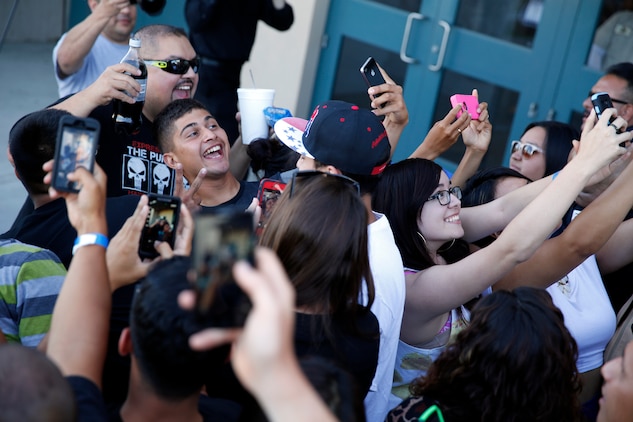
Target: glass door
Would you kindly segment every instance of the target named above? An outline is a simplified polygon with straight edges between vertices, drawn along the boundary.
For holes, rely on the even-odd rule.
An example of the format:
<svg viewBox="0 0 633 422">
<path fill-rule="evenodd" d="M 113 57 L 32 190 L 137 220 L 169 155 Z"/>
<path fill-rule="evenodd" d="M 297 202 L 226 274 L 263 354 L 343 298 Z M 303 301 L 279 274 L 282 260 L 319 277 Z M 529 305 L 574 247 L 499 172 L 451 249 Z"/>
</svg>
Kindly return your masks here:
<svg viewBox="0 0 633 422">
<path fill-rule="evenodd" d="M 367 56 L 373 56 L 404 89 L 405 98 L 411 118 L 395 154 L 394 160 L 406 158 L 422 140 L 434 122 L 443 118 L 450 109 L 449 97 L 455 93 L 469 93 L 474 87 L 479 90 L 480 100 L 488 102 L 493 126 L 493 140 L 483 166 L 506 164 L 509 154 L 509 140 L 518 137 L 528 122 L 556 117 L 556 108 L 563 110 L 559 115 L 567 119 L 571 110 L 580 106 L 582 93 L 573 96 L 563 97 L 574 85 L 575 72 L 568 56 L 577 53 L 580 57 L 578 66 L 582 69 L 593 31 L 589 29 L 586 38 L 573 39 L 584 27 L 594 25 L 600 3 L 575 0 L 474 0 L 400 0 L 380 1 L 358 0 L 332 0 L 325 32 L 317 82 L 313 96 L 313 104 L 332 98 L 341 99 L 362 105 L 367 104 L 366 88 L 357 70 Z M 459 142 L 437 161 L 448 169 L 453 171 L 463 152 L 463 146 Z M 562 72 L 570 72 L 565 85 L 562 81 Z M 595 74 L 586 72 L 589 87 Z"/>
</svg>

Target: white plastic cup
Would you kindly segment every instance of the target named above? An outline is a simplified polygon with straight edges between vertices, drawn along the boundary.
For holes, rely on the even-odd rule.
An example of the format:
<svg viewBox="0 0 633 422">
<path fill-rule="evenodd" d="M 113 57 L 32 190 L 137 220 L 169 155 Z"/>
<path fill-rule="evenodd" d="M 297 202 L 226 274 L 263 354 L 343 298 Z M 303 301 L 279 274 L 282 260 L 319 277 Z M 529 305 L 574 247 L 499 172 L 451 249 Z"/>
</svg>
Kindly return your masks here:
<svg viewBox="0 0 633 422">
<path fill-rule="evenodd" d="M 240 114 L 241 116 L 241 127 L 242 143 L 246 145 L 256 138 L 268 138 L 270 129 L 267 123 L 264 113 L 264 109 L 273 105 L 275 90 L 271 89 L 247 88 L 238 88 L 237 90 Z"/>
</svg>

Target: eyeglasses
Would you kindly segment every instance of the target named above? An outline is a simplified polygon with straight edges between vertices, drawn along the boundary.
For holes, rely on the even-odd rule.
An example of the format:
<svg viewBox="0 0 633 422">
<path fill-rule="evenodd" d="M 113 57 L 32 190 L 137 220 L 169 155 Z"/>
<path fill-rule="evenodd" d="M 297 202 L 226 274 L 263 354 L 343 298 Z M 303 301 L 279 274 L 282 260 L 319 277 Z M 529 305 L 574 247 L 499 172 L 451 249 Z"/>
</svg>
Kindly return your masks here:
<svg viewBox="0 0 633 422">
<path fill-rule="evenodd" d="M 418 421 L 422 422 L 433 421 L 437 420 L 439 422 L 445 422 L 441 409 L 435 404 L 434 404 L 429 407 L 422 413 L 418 419 Z M 432 416 L 435 416 L 435 419 L 431 419 Z"/>
<path fill-rule="evenodd" d="M 451 194 L 455 196 L 458 200 L 462 200 L 462 191 L 459 186 L 455 186 L 445 190 L 439 191 L 432 195 L 427 199 L 427 202 L 437 199 L 441 206 L 445 206 L 449 205 L 451 201 Z"/>
<path fill-rule="evenodd" d="M 612 103 L 627 104 L 629 104 L 629 101 L 625 101 L 617 99 L 611 98 Z M 587 97 L 590 98 L 591 98 L 595 93 L 591 91 L 590 90 Z"/>
<path fill-rule="evenodd" d="M 292 198 L 297 181 L 308 179 L 306 178 L 321 177 L 331 177 L 335 178 L 345 184 L 354 188 L 357 194 L 360 196 L 360 187 L 359 183 L 352 179 L 347 176 L 313 170 L 306 171 L 298 171 L 293 174 L 290 186 L 289 197 Z"/>
<path fill-rule="evenodd" d="M 199 68 L 200 64 L 200 60 L 197 56 L 195 59 L 189 60 L 177 58 L 178 59 L 160 60 L 154 60 L 148 59 L 144 60 L 145 63 L 159 68 L 164 71 L 173 74 L 183 75 L 187 73 L 190 67 L 193 69 L 194 73 L 198 73 Z"/>
<path fill-rule="evenodd" d="M 521 150 L 523 157 L 529 158 L 533 156 L 537 152 L 542 153 L 546 152 L 541 148 L 532 144 L 527 143 L 523 143 L 520 141 L 516 140 L 511 142 L 511 153 L 518 151 L 516 150 Z"/>
</svg>

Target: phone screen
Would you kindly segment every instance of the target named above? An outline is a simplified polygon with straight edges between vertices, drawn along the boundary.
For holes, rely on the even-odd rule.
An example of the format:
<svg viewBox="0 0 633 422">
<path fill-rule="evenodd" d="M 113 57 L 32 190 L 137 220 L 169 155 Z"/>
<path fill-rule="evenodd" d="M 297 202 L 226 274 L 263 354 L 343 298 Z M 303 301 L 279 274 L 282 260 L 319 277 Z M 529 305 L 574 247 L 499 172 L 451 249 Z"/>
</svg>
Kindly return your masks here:
<svg viewBox="0 0 633 422">
<path fill-rule="evenodd" d="M 100 127 L 99 123 L 95 119 L 87 118 L 79 118 L 72 116 L 63 116 L 60 121 L 60 125 L 57 137 L 52 186 L 57 190 L 69 192 L 78 192 L 82 186 L 77 182 L 69 181 L 67 176 L 77 168 L 81 166 L 92 172 L 94 167 L 96 148 L 98 141 Z"/>
<path fill-rule="evenodd" d="M 285 183 L 271 179 L 262 179 L 259 188 L 258 199 L 261 210 L 261 214 L 260 223 L 257 228 L 257 234 L 259 235 L 268 220 L 274 209 L 274 208 L 286 185 Z"/>
<path fill-rule="evenodd" d="M 154 246 L 155 241 L 161 241 L 168 242 L 173 249 L 178 222 L 181 201 L 179 197 L 150 194 L 148 197 L 148 205 L 150 209 L 145 225 L 142 231 L 139 249 L 139 255 L 144 258 L 154 258 L 159 255 Z"/>
<path fill-rule="evenodd" d="M 253 218 L 251 213 L 242 212 L 238 213 L 206 213 L 204 211 L 196 215 L 192 262 L 195 284 L 198 295 L 196 310 L 198 315 L 213 326 L 220 327 L 242 327 L 251 306 L 250 300 L 233 279 L 233 266 L 236 261 L 245 260 L 254 265 L 253 252 L 256 240 L 253 231 Z"/>
</svg>

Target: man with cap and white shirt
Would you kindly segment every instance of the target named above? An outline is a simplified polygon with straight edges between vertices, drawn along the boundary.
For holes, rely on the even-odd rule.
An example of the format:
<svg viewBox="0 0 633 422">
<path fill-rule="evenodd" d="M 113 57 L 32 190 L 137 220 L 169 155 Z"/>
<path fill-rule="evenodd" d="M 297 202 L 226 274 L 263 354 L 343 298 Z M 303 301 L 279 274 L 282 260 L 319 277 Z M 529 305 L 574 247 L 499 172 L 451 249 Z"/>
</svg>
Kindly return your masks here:
<svg viewBox="0 0 633 422">
<path fill-rule="evenodd" d="M 380 331 L 380 342 L 378 366 L 369 392 L 365 398 L 365 409 L 368 422 L 383 421 L 389 409 L 388 400 L 392 384 L 396 353 L 405 301 L 405 284 L 402 260 L 387 217 L 371 210 L 371 195 L 382 172 L 390 162 L 391 148 L 385 127 L 372 112 L 342 101 L 329 101 L 316 107 L 309 121 L 298 118 L 283 118 L 275 124 L 275 133 L 283 143 L 301 155 L 297 163 L 298 170 L 318 170 L 347 176 L 357 181 L 360 186 L 362 199 L 366 207 L 368 215 L 369 259 L 375 286 L 375 300 L 371 309 L 379 321 Z M 366 298 L 358 298 L 363 303 Z"/>
</svg>

